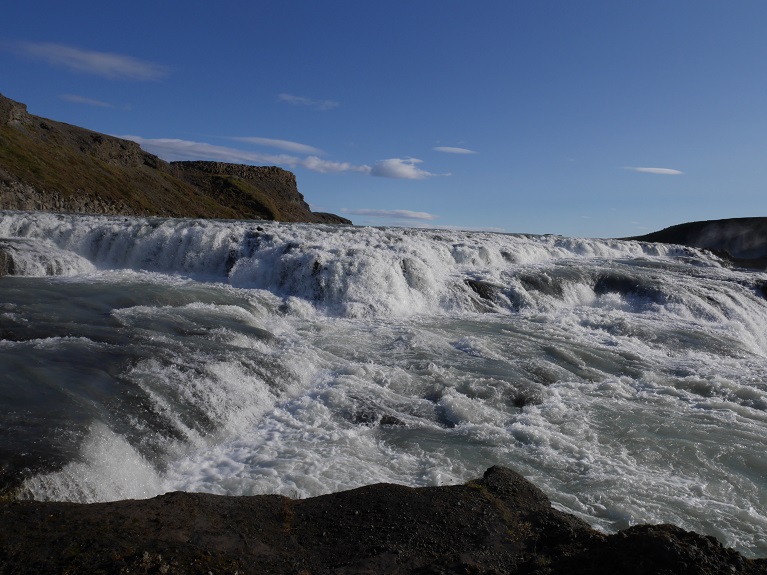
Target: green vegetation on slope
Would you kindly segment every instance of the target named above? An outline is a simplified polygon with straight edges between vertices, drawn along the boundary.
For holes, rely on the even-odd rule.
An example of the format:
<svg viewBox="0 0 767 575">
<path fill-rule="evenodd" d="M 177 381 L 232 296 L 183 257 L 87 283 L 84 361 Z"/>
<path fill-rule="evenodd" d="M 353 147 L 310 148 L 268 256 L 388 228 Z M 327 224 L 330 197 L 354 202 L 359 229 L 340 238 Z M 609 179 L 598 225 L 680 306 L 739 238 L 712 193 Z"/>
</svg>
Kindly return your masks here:
<svg viewBox="0 0 767 575">
<path fill-rule="evenodd" d="M 24 105 L 0 96 L 0 209 L 27 209 L 128 215 L 234 219 L 256 219 L 303 222 L 352 223 L 337 216 L 313 213 L 297 189 L 294 175 L 277 167 L 259 167 L 213 162 L 166 162 L 144 151 L 136 143 L 31 115 Z"/>
</svg>

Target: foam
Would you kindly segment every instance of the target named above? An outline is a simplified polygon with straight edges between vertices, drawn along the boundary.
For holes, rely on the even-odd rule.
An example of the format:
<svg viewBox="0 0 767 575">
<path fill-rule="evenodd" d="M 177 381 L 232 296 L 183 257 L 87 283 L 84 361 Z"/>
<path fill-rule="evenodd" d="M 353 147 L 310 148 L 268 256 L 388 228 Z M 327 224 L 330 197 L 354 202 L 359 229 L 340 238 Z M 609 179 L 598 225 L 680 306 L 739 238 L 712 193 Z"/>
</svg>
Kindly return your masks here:
<svg viewBox="0 0 767 575">
<path fill-rule="evenodd" d="M 683 254 L 712 269 L 719 269 L 718 259 L 698 250 L 625 241 L 442 231 L 295 225 L 199 220 L 146 219 L 15 212 L 8 212 L 0 222 L 0 235 L 39 240 L 87 260 L 100 269 L 128 269 L 187 275 L 200 279 L 226 282 L 237 287 L 267 290 L 283 298 L 297 298 L 337 315 L 348 317 L 381 317 L 477 310 L 478 298 L 465 281 L 478 278 L 503 289 L 520 266 L 539 266 L 576 259 L 677 261 Z M 565 305 L 587 305 L 594 297 L 588 286 L 565 282 Z M 543 296 L 531 295 L 536 305 L 560 305 Z M 505 290 L 501 289 L 495 304 L 504 307 Z"/>
<path fill-rule="evenodd" d="M 34 277 L 51 276 L 72 276 L 92 273 L 95 269 L 91 262 L 75 253 L 59 248 L 51 242 L 47 240 L 36 239 L 32 240 L 15 238 L 11 239 L 0 237 L 0 248 L 12 255 L 13 270 L 10 275 Z"/>
<path fill-rule="evenodd" d="M 36 497 L 91 500 L 178 489 L 228 494 L 276 493 L 305 497 L 382 481 L 412 485 L 462 483 L 495 463 L 510 465 L 544 488 L 556 505 L 608 531 L 639 522 L 671 522 L 716 536 L 747 553 L 764 555 L 767 549 L 765 466 L 760 458 L 767 422 L 767 333 L 767 305 L 759 290 L 767 275 L 726 269 L 716 257 L 698 250 L 625 241 L 441 231 L 291 225 L 267 223 L 62 216 L 16 213 L 0 219 L 0 234 L 47 241 L 92 263 L 98 270 L 46 282 L 54 290 L 67 281 L 115 291 L 111 313 L 87 315 L 90 322 L 103 316 L 120 338 L 119 389 L 132 391 L 115 420 L 97 417 L 77 459 L 58 472 L 30 479 Z M 39 342 L 1 344 L 60 348 L 67 340 L 41 337 Z M 133 462 L 137 476 L 123 476 L 122 460 Z M 2 312 L 24 318 L 24 307 L 5 307 Z"/>
<path fill-rule="evenodd" d="M 70 501 L 85 503 L 100 501 L 112 501 L 126 499 L 144 499 L 163 493 L 159 474 L 151 464 L 129 444 L 125 438 L 115 433 L 102 423 L 93 424 L 81 447 L 79 459 L 67 464 L 59 471 L 35 476 L 26 480 L 20 488 L 21 495 L 39 500 Z"/>
</svg>

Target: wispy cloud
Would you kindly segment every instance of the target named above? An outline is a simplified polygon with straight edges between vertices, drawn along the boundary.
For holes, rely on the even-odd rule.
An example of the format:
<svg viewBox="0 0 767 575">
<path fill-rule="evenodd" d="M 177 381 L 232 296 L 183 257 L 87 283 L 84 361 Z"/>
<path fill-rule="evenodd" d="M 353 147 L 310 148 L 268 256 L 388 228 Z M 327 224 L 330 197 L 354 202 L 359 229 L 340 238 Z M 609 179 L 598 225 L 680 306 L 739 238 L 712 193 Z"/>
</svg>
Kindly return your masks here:
<svg viewBox="0 0 767 575">
<path fill-rule="evenodd" d="M 436 219 L 440 216 L 431 213 L 397 209 L 399 210 L 369 209 L 357 209 L 353 210 L 343 209 L 341 211 L 348 214 L 381 218 L 389 218 L 411 220 L 420 220 L 431 221 Z"/>
<path fill-rule="evenodd" d="M 392 158 L 379 161 L 370 168 L 370 174 L 374 176 L 403 179 L 423 179 L 437 175 L 422 169 L 417 166 L 422 160 L 414 158 Z"/>
<path fill-rule="evenodd" d="M 301 167 L 320 173 L 335 173 L 350 172 L 383 177 L 405 179 L 422 179 L 438 175 L 422 169 L 416 165 L 422 161 L 414 158 L 381 160 L 372 166 L 327 160 L 314 155 L 300 156 L 292 154 L 268 154 L 226 146 L 222 146 L 201 142 L 170 138 L 145 138 L 134 135 L 123 135 L 119 137 L 136 142 L 145 150 L 167 161 L 192 160 L 206 160 L 259 165 L 278 165 L 290 168 Z M 229 138 L 238 141 L 247 141 L 256 140 L 269 142 L 273 145 L 277 141 L 283 149 L 299 152 L 319 151 L 315 148 L 290 141 L 258 138 Z"/>
<path fill-rule="evenodd" d="M 305 97 L 285 93 L 281 93 L 276 97 L 280 101 L 294 105 L 307 107 L 319 110 L 324 111 L 336 108 L 340 106 L 339 102 L 332 100 L 316 100 Z"/>
<path fill-rule="evenodd" d="M 116 106 L 113 104 L 95 99 L 88 98 L 72 94 L 61 94 L 60 99 L 73 103 L 80 104 L 97 107 L 108 108 L 113 108 Z"/>
<path fill-rule="evenodd" d="M 276 148 L 295 153 L 304 154 L 323 155 L 323 151 L 315 147 L 300 143 L 291 141 L 258 137 L 234 137 L 230 140 L 233 140 L 263 146 Z"/>
<path fill-rule="evenodd" d="M 464 155 L 477 154 L 478 152 L 466 148 L 454 147 L 439 146 L 433 148 L 433 150 L 444 153 L 455 154 L 460 154 Z"/>
<path fill-rule="evenodd" d="M 187 140 L 167 138 L 148 139 L 133 135 L 122 135 L 118 137 L 136 142 L 145 150 L 158 156 L 168 161 L 185 160 L 199 160 L 203 159 L 237 163 L 280 164 L 292 166 L 298 163 L 299 159 L 294 156 L 283 154 L 274 155 L 245 151 L 234 148 Z"/>
<path fill-rule="evenodd" d="M 310 156 L 300 161 L 300 165 L 310 170 L 322 173 L 336 173 L 349 171 L 369 174 L 371 168 L 366 165 L 357 166 L 346 162 L 337 162 L 324 160 L 315 156 Z"/>
<path fill-rule="evenodd" d="M 209 160 L 260 165 L 278 165 L 290 167 L 300 166 L 310 170 L 322 173 L 335 173 L 348 171 L 366 173 L 370 172 L 370 166 L 358 166 L 345 162 L 335 162 L 324 160 L 315 156 L 310 156 L 303 158 L 286 154 L 266 154 L 242 150 L 235 148 L 179 139 L 149 139 L 133 135 L 123 135 L 119 137 L 136 142 L 145 150 L 167 161 L 190 160 Z"/>
<path fill-rule="evenodd" d="M 676 169 L 653 167 L 633 167 L 627 166 L 622 169 L 642 173 L 647 173 L 661 175 L 681 175 L 685 173 Z"/>
<path fill-rule="evenodd" d="M 111 79 L 122 79 L 143 81 L 159 79 L 166 76 L 168 72 L 165 67 L 155 63 L 141 60 L 129 56 L 106 52 L 90 51 L 62 44 L 52 43 L 35 43 L 25 42 L 18 45 L 19 51 L 27 56 L 44 61 L 51 65 L 84 73 L 100 76 Z"/>
</svg>

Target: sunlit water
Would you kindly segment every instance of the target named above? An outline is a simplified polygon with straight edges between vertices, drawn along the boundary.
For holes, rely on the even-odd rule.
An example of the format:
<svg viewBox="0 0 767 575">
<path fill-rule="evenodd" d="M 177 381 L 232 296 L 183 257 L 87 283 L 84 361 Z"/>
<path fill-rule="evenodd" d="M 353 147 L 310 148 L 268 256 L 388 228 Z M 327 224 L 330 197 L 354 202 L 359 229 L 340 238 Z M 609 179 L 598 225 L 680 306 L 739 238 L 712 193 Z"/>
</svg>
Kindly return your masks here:
<svg viewBox="0 0 767 575">
<path fill-rule="evenodd" d="M 381 481 L 417 486 L 462 483 L 497 463 L 514 468 L 541 487 L 557 506 L 608 532 L 639 523 L 669 522 L 716 537 L 750 556 L 767 556 L 767 302 L 764 297 L 767 274 L 728 269 L 714 255 L 683 247 L 545 236 L 265 223 L 148 219 L 0 212 L 0 246 L 14 254 L 16 277 L 0 277 L 0 455 L 5 489 L 16 496 L 81 502 L 147 497 L 173 490 L 236 494 L 278 493 L 303 498 Z"/>
</svg>

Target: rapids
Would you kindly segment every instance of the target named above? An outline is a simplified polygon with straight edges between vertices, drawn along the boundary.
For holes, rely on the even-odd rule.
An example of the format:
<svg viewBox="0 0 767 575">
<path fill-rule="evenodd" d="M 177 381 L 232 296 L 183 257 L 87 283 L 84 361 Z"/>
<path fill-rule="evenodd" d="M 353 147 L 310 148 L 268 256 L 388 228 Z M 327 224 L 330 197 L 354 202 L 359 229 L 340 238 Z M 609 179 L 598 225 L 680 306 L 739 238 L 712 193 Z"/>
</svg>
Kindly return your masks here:
<svg viewBox="0 0 767 575">
<path fill-rule="evenodd" d="M 437 230 L 0 212 L 0 251 L 14 262 L 0 280 L 0 487 L 10 496 L 73 501 L 96 501 L 147 497 L 174 490 L 237 494 L 277 493 L 306 497 L 383 481 L 417 486 L 461 483 L 496 463 L 514 468 L 541 487 L 557 506 L 608 532 L 637 523 L 668 522 L 715 537 L 749 556 L 767 556 L 767 310 L 765 273 L 729 268 L 712 253 L 686 247 L 626 241 Z"/>
</svg>

